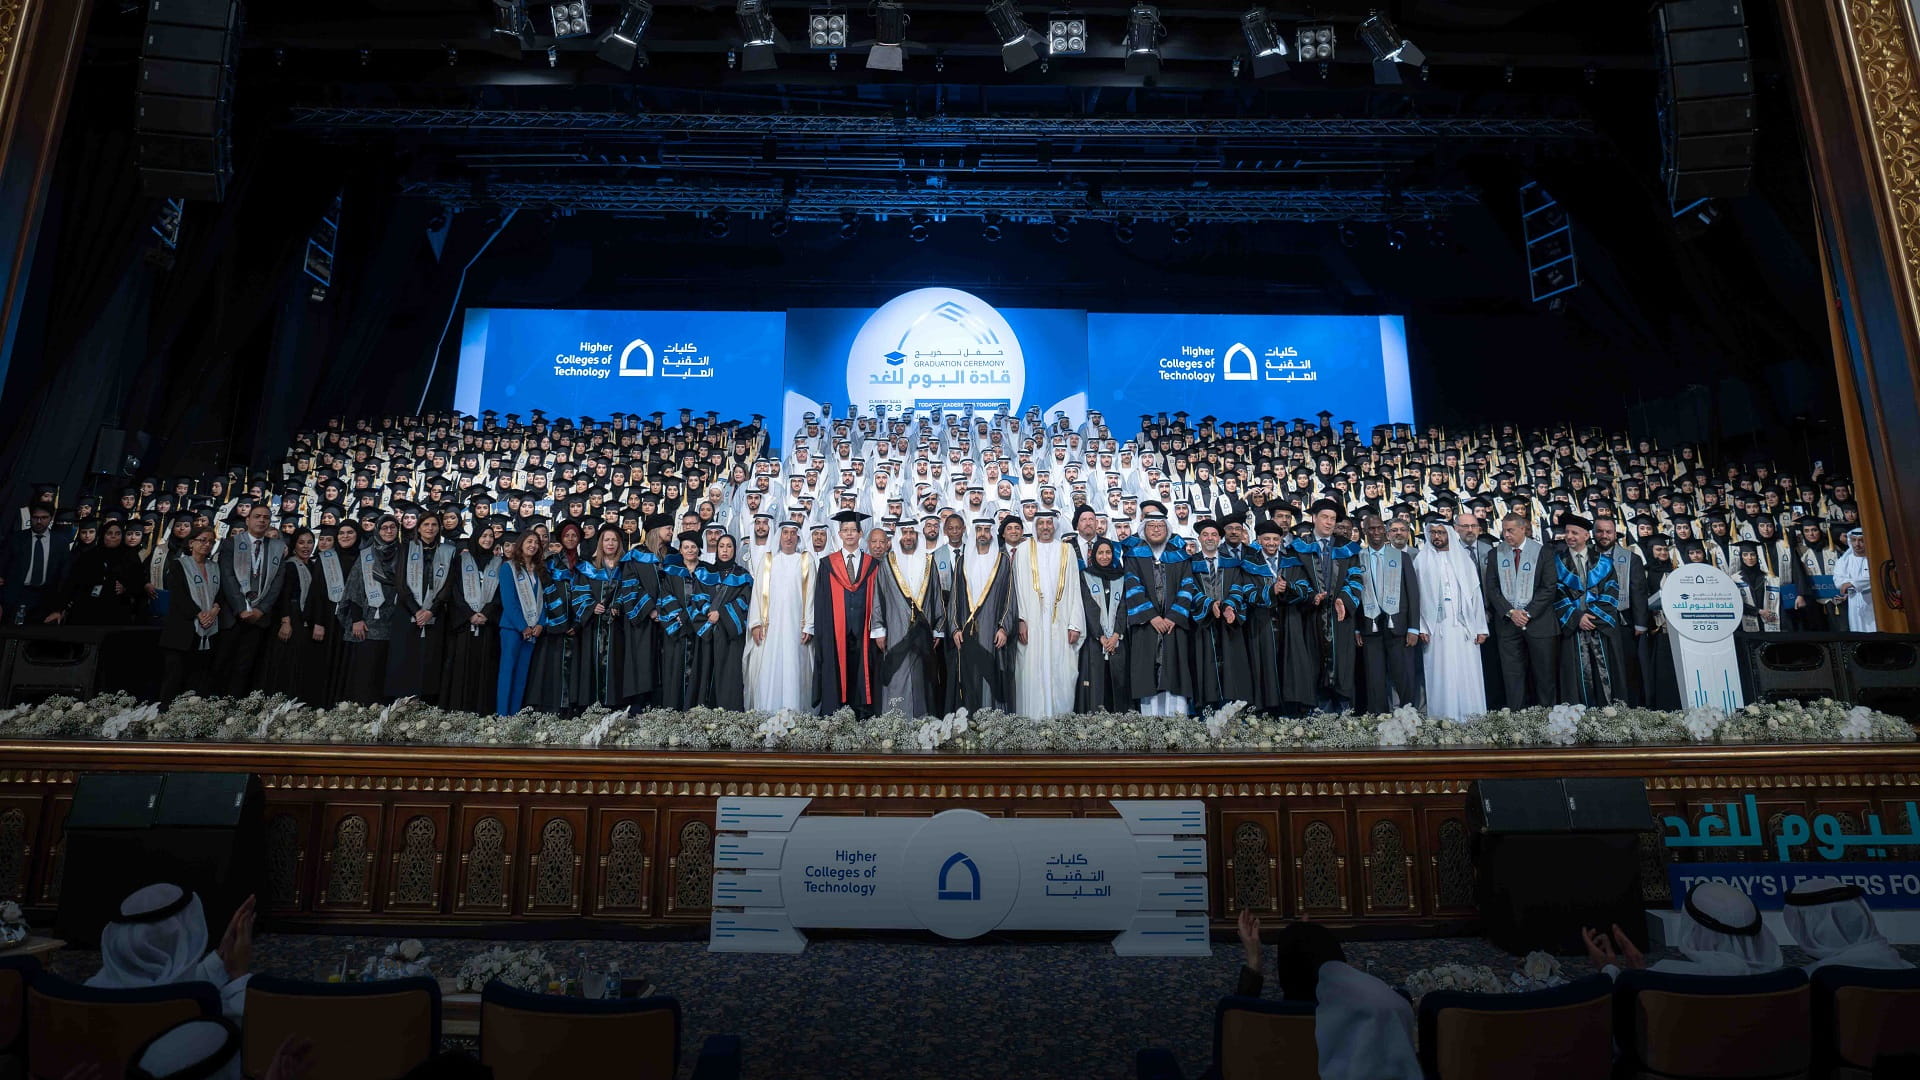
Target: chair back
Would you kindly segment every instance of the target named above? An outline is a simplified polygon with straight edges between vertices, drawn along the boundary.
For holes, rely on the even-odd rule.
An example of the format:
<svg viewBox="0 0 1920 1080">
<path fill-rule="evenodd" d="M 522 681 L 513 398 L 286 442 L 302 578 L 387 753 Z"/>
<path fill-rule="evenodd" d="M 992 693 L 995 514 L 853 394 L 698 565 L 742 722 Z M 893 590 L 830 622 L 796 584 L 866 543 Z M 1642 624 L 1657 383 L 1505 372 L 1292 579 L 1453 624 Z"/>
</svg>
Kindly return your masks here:
<svg viewBox="0 0 1920 1080">
<path fill-rule="evenodd" d="M 1315 1003 L 1230 996 L 1221 1000 L 1216 1007 L 1214 1038 L 1214 1062 L 1221 1080 L 1305 1080 L 1318 1076 L 1318 1057 L 1315 1033 Z"/>
<path fill-rule="evenodd" d="M 675 1080 L 682 1024 L 678 1000 L 665 996 L 612 1000 L 572 998 L 521 991 L 496 981 L 483 989 L 480 1028 L 480 1061 L 492 1070 L 494 1080 L 576 1080 L 580 1077 L 620 1076 L 625 1080 Z"/>
<path fill-rule="evenodd" d="M 36 956 L 0 956 L 0 1055 L 19 1055 L 23 1049 L 22 1040 L 26 1030 L 27 987 L 33 975 L 43 969 Z"/>
<path fill-rule="evenodd" d="M 441 1035 L 441 999 L 438 981 L 431 976 L 367 982 L 322 983 L 255 975 L 246 987 L 241 1060 L 244 1075 L 255 1080 L 266 1076 L 278 1047 L 287 1037 L 297 1035 L 326 1050 L 315 1054 L 307 1080 L 396 1080 L 438 1052 Z"/>
<path fill-rule="evenodd" d="M 1750 976 L 1700 976 L 1643 970 L 1623 973 L 1616 986 L 1615 1029 L 1625 1058 L 1643 1074 L 1685 1080 L 1796 1080 L 1807 1075 L 1810 1061 L 1810 987 L 1804 971 L 1794 968 Z"/>
<path fill-rule="evenodd" d="M 104 1077 L 124 1076 L 133 1054 L 152 1037 L 186 1020 L 222 1015 L 220 990 L 207 982 L 189 982 L 130 989 L 91 988 L 42 971 L 30 976 L 26 987 L 27 1080 L 60 1080 L 78 1065 L 98 1064 Z"/>
<path fill-rule="evenodd" d="M 1612 1073 L 1613 981 L 1598 974 L 1555 988 L 1515 994 L 1485 994 L 1439 990 L 1423 996 L 1419 1010 L 1420 1058 L 1427 1076 L 1435 1080 L 1606 1080 Z"/>
<path fill-rule="evenodd" d="M 1817 969 L 1812 974 L 1813 1023 L 1815 1047 L 1821 1064 L 1835 1077 L 1869 1077 L 1876 1061 L 1887 1056 L 1920 1054 L 1920 969 L 1886 970 L 1831 966 Z"/>
</svg>

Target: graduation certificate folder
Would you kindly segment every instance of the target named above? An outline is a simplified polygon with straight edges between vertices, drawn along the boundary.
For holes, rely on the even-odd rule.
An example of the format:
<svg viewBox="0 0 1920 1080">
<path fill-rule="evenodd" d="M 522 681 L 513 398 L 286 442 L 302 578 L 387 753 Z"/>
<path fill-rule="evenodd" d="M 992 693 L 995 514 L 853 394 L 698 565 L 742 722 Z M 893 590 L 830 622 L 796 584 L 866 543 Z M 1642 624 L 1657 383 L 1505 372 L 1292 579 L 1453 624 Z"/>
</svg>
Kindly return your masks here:
<svg viewBox="0 0 1920 1080">
<path fill-rule="evenodd" d="M 1841 595 L 1831 575 L 1809 575 L 1812 590 L 1816 599 L 1822 602 L 1832 601 L 1840 599 Z"/>
</svg>

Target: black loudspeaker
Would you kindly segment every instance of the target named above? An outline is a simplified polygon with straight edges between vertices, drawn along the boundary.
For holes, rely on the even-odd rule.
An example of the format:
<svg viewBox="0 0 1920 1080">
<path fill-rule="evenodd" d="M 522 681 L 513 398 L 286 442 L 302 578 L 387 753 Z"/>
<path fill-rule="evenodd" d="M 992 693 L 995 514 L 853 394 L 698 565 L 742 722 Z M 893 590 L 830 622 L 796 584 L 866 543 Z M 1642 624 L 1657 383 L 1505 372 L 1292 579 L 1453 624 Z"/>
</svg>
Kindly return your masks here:
<svg viewBox="0 0 1920 1080">
<path fill-rule="evenodd" d="M 264 793 L 258 777 L 246 773 L 111 773 L 80 775 L 66 824 L 64 866 L 56 924 L 58 933 L 71 943 L 97 944 L 101 929 L 116 916 L 120 903 L 135 890 L 161 881 L 176 884 L 200 896 L 207 920 L 210 945 L 216 945 L 232 913 L 247 896 L 259 894 L 265 858 Z"/>
<path fill-rule="evenodd" d="M 1835 644 L 1851 701 L 1920 724 L 1920 636 L 1907 635 L 1850 636 Z"/>
<path fill-rule="evenodd" d="M 100 692 L 120 690 L 150 702 L 158 695 L 161 679 L 158 627 L 77 627 L 34 625 L 0 625 L 0 707 L 37 702 L 57 693 L 86 699 Z"/>
<path fill-rule="evenodd" d="M 1736 637 L 1737 658 L 1750 699 L 1763 702 L 1793 699 L 1808 702 L 1826 699 L 1844 701 L 1849 699 L 1840 664 L 1828 635 L 1741 634 Z"/>
<path fill-rule="evenodd" d="M 126 434 L 122 428 L 102 427 L 97 435 L 91 463 L 90 473 L 97 476 L 118 476 L 122 474 L 121 464 L 125 454 Z"/>
<path fill-rule="evenodd" d="M 137 80 L 136 130 L 143 185 L 150 195 L 211 201 L 222 199 L 232 171 L 230 126 L 233 77 L 239 27 L 239 8 L 235 0 L 149 0 Z"/>
<path fill-rule="evenodd" d="M 1754 121 L 1753 74 L 1743 0 L 1672 0 L 1653 9 L 1660 70 L 1658 101 L 1663 148 L 1663 177 L 1672 207 L 1676 212 L 1699 199 L 1745 194 L 1749 184 Z"/>
<path fill-rule="evenodd" d="M 1475 827 L 1476 897 L 1489 941 L 1516 955 L 1540 948 L 1562 955 L 1582 952 L 1581 928 L 1618 925 L 1644 947 L 1646 937 L 1640 887 L 1639 833 L 1653 827 L 1643 781 L 1603 779 L 1477 781 L 1473 787 L 1471 815 Z"/>
</svg>

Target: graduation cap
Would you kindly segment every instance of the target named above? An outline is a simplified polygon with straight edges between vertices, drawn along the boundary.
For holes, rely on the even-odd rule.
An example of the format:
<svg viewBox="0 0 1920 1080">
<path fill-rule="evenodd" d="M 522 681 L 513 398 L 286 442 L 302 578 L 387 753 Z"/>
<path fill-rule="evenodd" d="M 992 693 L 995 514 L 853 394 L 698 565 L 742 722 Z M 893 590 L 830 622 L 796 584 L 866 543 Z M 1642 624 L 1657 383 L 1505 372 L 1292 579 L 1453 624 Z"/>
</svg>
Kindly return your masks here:
<svg viewBox="0 0 1920 1080">
<path fill-rule="evenodd" d="M 829 520 L 840 523 L 852 522 L 858 524 L 868 520 L 870 516 L 855 510 L 843 510 L 831 516 Z"/>
</svg>

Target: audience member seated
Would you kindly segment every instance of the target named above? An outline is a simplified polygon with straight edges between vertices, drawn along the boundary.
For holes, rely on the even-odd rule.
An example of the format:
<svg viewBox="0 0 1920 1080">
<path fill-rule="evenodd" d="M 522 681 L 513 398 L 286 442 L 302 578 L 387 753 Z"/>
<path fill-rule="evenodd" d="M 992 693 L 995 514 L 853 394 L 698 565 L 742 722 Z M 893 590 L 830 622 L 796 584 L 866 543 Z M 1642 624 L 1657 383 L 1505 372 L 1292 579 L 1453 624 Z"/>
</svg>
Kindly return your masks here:
<svg viewBox="0 0 1920 1080">
<path fill-rule="evenodd" d="M 208 931 L 200 898 L 173 884 L 161 883 L 138 889 L 122 903 L 118 917 L 104 928 L 101 941 L 102 969 L 85 983 L 97 988 L 134 988 L 200 981 L 220 988 L 225 1015 L 236 1020 L 243 1014 L 245 988 L 252 963 L 255 899 L 250 897 L 234 913 L 216 951 L 208 952 Z"/>
<path fill-rule="evenodd" d="M 135 1056 L 127 1080 L 241 1080 L 245 1076 L 241 1060 L 241 1035 L 233 1021 L 212 1018 L 186 1021 L 154 1037 Z M 289 1036 L 279 1047 L 260 1080 L 299 1080 L 309 1073 L 313 1059 L 312 1043 Z"/>
<path fill-rule="evenodd" d="M 1582 931 L 1589 958 L 1595 967 L 1614 977 L 1621 970 L 1647 969 L 1668 973 L 1730 976 L 1759 974 L 1780 969 L 1785 964 L 1779 945 L 1749 897 L 1732 886 L 1710 882 L 1694 885 L 1683 905 L 1686 917 L 1675 945 L 1686 958 L 1662 960 L 1651 965 L 1616 923 L 1610 935 L 1587 927 Z"/>
<path fill-rule="evenodd" d="M 1783 914 L 1786 926 L 1797 945 L 1815 959 L 1804 968 L 1809 974 L 1827 965 L 1879 969 L 1907 969 L 1915 966 L 1902 958 L 1878 929 L 1861 887 L 1824 876 L 1800 882 L 1785 898 Z"/>
<path fill-rule="evenodd" d="M 1347 964 L 1337 939 L 1326 927 L 1306 921 L 1288 924 L 1277 937 L 1275 971 L 1284 999 L 1314 1002 L 1320 1080 L 1420 1080 L 1422 1073 L 1417 1057 L 1414 1012 L 1408 1000 L 1384 982 Z M 1237 925 L 1246 960 L 1236 992 L 1242 996 L 1258 996 L 1263 985 L 1259 923 L 1253 911 L 1243 909 Z"/>
</svg>

